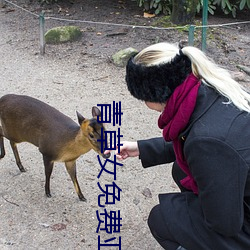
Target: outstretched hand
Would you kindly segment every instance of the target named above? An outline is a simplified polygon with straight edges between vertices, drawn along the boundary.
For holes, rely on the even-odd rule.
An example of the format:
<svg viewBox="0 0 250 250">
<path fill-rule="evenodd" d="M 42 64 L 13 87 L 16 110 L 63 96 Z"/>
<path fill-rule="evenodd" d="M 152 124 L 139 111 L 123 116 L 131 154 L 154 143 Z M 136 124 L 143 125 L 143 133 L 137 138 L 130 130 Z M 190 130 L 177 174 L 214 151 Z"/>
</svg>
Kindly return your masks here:
<svg viewBox="0 0 250 250">
<path fill-rule="evenodd" d="M 120 143 L 124 145 L 120 146 L 120 154 L 118 151 L 118 147 L 116 148 L 115 153 L 116 156 L 118 160 L 123 160 L 129 157 L 134 157 L 139 156 L 139 151 L 137 142 L 132 142 L 124 141 Z M 109 153 L 113 150 L 107 150 L 103 153 L 105 154 Z"/>
</svg>

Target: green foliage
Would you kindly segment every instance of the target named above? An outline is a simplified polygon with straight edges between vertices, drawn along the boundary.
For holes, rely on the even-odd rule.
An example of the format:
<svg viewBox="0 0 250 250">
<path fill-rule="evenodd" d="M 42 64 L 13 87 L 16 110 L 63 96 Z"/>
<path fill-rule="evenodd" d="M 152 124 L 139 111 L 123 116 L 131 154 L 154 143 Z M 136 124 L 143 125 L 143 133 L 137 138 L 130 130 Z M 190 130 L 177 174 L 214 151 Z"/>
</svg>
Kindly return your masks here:
<svg viewBox="0 0 250 250">
<path fill-rule="evenodd" d="M 214 11 L 216 10 L 216 7 L 211 0 L 208 0 L 208 12 L 212 15 L 214 15 Z M 196 8 L 197 9 L 197 13 L 200 13 L 202 11 L 203 5 L 203 0 L 199 0 L 198 4 Z"/>
<path fill-rule="evenodd" d="M 236 12 L 237 8 L 238 8 L 236 4 L 232 3 L 228 0 L 214 0 L 213 4 L 216 5 L 221 6 L 221 8 L 224 14 L 227 14 L 231 13 L 233 17 L 236 17 Z"/>
<path fill-rule="evenodd" d="M 250 8 L 250 0 L 241 0 L 239 5 L 239 9 L 242 10 L 247 7 L 249 10 Z"/>
<path fill-rule="evenodd" d="M 171 0 L 136 0 L 139 6 L 139 7 L 143 7 L 145 10 L 146 11 L 152 11 L 157 15 L 161 13 L 167 15 L 171 14 Z"/>
<path fill-rule="evenodd" d="M 237 10 L 240 11 L 246 8 L 250 9 L 250 0 L 208 0 L 208 12 L 212 15 L 214 15 L 217 6 L 219 6 L 222 10 L 224 14 L 230 14 L 234 17 L 236 17 L 236 14 Z M 156 15 L 160 13 L 166 14 L 171 14 L 172 4 L 174 0 L 134 0 L 138 3 L 139 7 L 143 7 L 146 11 L 153 11 Z M 199 0 L 199 1 L 196 8 L 197 9 L 197 13 L 200 13 L 202 9 L 204 0 Z M 189 1 L 194 1 L 192 0 L 186 0 Z"/>
</svg>

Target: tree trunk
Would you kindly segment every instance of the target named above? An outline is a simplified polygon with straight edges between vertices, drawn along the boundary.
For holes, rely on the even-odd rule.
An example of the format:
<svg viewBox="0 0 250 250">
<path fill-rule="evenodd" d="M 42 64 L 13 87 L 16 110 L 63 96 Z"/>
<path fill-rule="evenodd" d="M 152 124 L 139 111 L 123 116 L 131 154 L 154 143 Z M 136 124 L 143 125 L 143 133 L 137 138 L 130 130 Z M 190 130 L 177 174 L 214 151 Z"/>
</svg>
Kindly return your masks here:
<svg viewBox="0 0 250 250">
<path fill-rule="evenodd" d="M 175 24 L 180 25 L 192 24 L 194 21 L 195 16 L 196 12 L 196 8 L 198 3 L 198 0 L 173 0 L 173 4 L 171 16 L 171 22 Z"/>
</svg>

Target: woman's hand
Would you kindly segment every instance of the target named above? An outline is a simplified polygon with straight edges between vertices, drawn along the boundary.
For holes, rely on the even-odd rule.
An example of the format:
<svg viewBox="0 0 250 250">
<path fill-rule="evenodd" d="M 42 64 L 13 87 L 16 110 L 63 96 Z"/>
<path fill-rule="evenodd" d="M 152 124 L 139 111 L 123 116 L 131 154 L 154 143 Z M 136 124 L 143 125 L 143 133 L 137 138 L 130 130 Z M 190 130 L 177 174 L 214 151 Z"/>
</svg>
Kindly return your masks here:
<svg viewBox="0 0 250 250">
<path fill-rule="evenodd" d="M 124 145 L 120 146 L 120 154 L 118 151 L 118 147 L 116 148 L 115 153 L 116 156 L 118 160 L 123 160 L 129 157 L 134 157 L 139 156 L 139 151 L 137 142 L 132 142 L 124 141 L 120 143 Z M 103 153 L 105 154 L 109 153 L 113 150 L 107 150 Z"/>
</svg>

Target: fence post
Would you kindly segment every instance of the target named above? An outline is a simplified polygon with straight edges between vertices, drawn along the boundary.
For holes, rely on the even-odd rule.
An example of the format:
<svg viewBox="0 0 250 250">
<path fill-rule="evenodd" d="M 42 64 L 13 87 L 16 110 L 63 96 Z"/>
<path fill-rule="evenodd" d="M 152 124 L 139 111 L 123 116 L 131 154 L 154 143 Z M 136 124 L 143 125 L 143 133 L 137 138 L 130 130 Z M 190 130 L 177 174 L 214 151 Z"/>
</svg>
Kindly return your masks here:
<svg viewBox="0 0 250 250">
<path fill-rule="evenodd" d="M 193 46 L 194 44 L 194 34 L 195 26 L 194 25 L 190 25 L 189 27 L 189 31 L 188 42 L 189 46 Z"/>
<path fill-rule="evenodd" d="M 208 11 L 208 0 L 203 0 L 203 5 L 202 22 L 202 51 L 206 52 L 206 33 L 207 29 L 206 25 L 207 27 Z"/>
<path fill-rule="evenodd" d="M 45 40 L 44 36 L 45 32 L 45 23 L 44 12 L 42 11 L 39 16 L 40 32 L 40 54 L 43 55 L 45 54 Z"/>
</svg>

